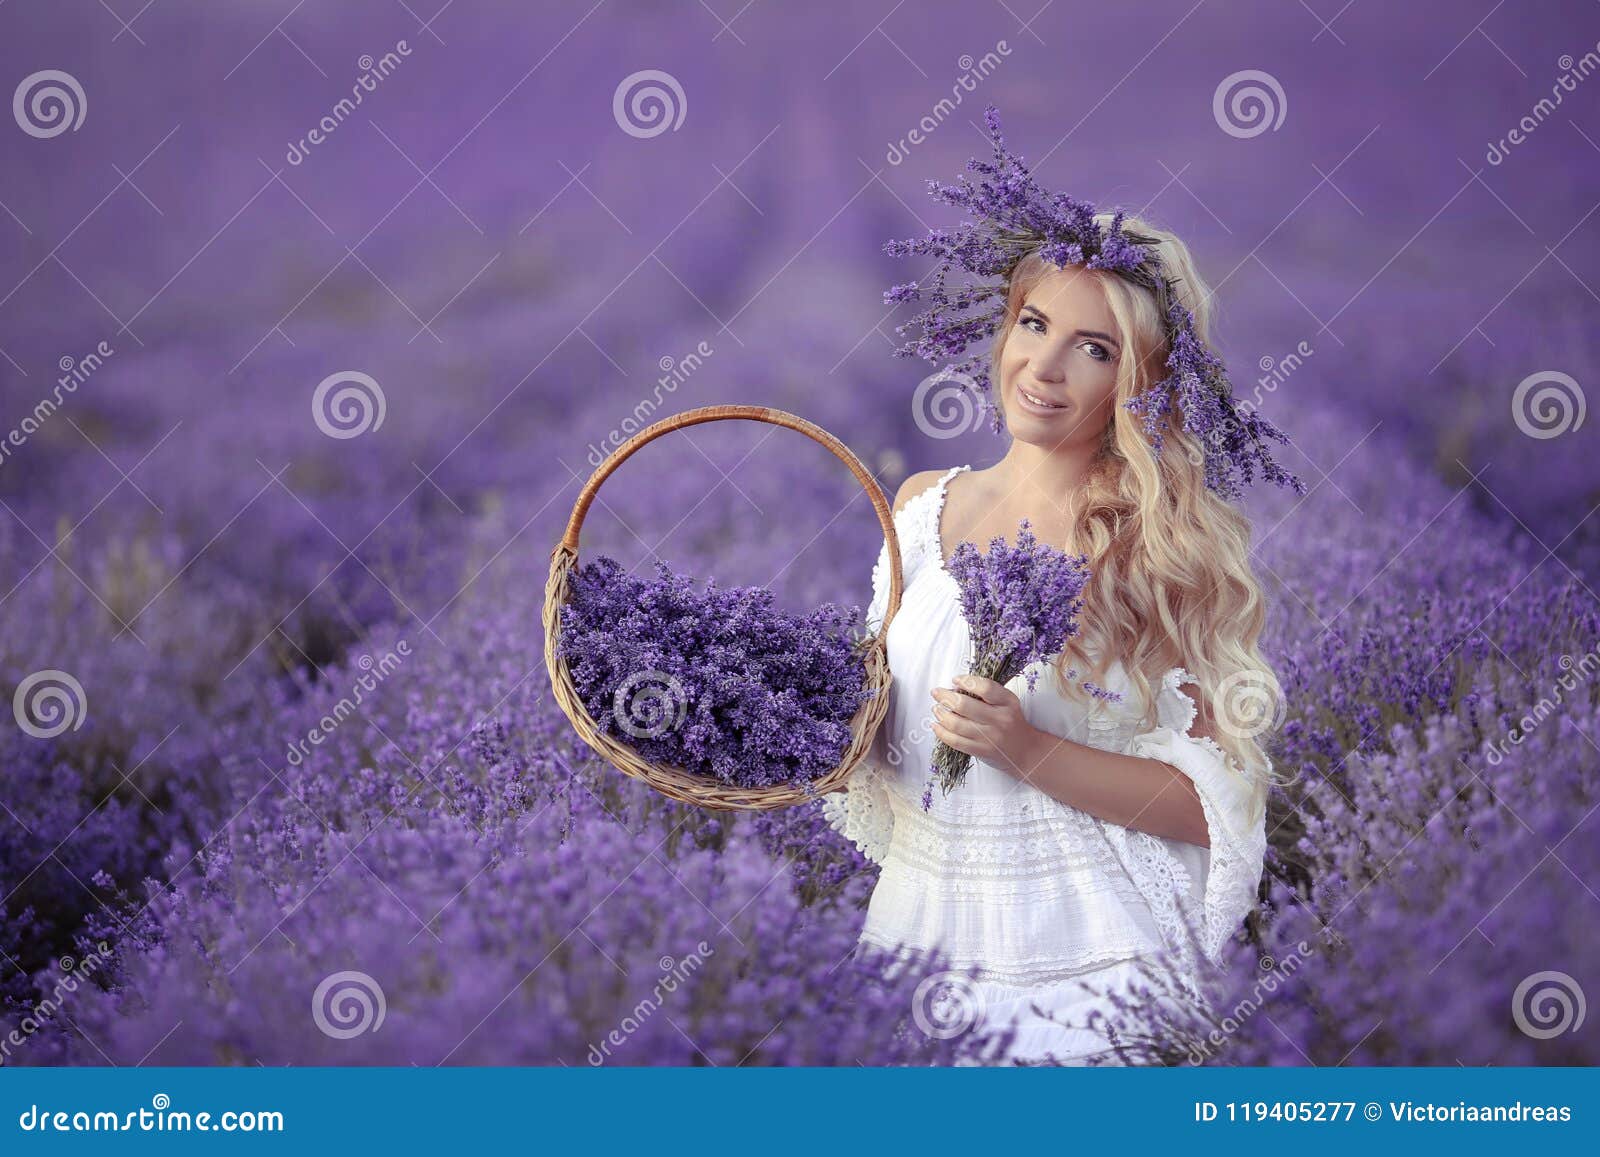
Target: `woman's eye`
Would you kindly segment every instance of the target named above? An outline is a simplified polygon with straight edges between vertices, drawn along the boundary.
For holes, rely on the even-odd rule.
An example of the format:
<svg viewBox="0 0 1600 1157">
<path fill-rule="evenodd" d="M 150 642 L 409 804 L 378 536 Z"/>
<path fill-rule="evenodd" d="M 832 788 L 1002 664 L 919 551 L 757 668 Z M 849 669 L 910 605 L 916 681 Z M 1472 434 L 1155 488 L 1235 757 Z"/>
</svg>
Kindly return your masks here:
<svg viewBox="0 0 1600 1157">
<path fill-rule="evenodd" d="M 1108 361 L 1112 360 L 1110 353 L 1105 347 L 1096 342 L 1087 342 L 1084 348 L 1090 351 L 1090 356 L 1099 361 Z"/>
<path fill-rule="evenodd" d="M 1029 316 L 1022 319 L 1021 324 L 1036 333 L 1044 333 L 1044 324 L 1038 317 Z M 1037 324 L 1037 328 L 1033 327 Z"/>
</svg>

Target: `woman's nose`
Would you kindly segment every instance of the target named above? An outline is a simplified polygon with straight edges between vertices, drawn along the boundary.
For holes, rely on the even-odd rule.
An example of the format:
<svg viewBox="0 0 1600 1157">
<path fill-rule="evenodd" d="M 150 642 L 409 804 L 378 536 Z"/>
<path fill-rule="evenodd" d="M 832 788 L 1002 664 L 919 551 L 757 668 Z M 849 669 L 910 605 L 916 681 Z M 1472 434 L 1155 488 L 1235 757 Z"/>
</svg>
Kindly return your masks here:
<svg viewBox="0 0 1600 1157">
<path fill-rule="evenodd" d="M 1063 382 L 1065 378 L 1066 356 L 1064 350 L 1044 355 L 1036 360 L 1033 366 L 1034 375 L 1042 382 L 1053 384 Z"/>
</svg>

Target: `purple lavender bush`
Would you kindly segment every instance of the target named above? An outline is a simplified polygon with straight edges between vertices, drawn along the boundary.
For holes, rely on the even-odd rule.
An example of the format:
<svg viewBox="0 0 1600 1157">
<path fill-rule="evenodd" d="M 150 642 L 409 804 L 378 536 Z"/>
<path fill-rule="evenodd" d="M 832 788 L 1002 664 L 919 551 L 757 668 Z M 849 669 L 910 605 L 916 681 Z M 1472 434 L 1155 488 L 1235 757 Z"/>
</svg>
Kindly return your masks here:
<svg viewBox="0 0 1600 1157">
<path fill-rule="evenodd" d="M 915 1028 L 916 986 L 941 960 L 890 977 L 883 954 L 858 943 L 849 905 L 800 895 L 788 859 L 764 850 L 762 833 L 738 821 L 669 800 L 616 772 L 579 745 L 545 688 L 529 677 L 529 608 L 510 598 L 449 626 L 462 650 L 418 647 L 348 719 L 298 761 L 274 770 L 244 750 L 223 769 L 249 803 L 204 842 L 180 841 L 135 905 L 144 915 L 121 936 L 115 983 L 80 990 L 15 1059 L 18 1063 L 371 1064 L 769 1065 L 940 1064 L 992 1056 L 1004 1033 L 936 1040 Z M 365 667 L 355 659 L 327 668 L 328 686 L 280 707 L 281 723 L 309 731 L 328 713 L 327 690 L 360 680 Z M 373 633 L 371 654 L 398 654 L 403 637 L 391 628 Z"/>
<path fill-rule="evenodd" d="M 617 561 L 604 555 L 572 574 L 568 601 L 561 609 L 560 653 L 568 662 L 574 686 L 601 730 L 635 746 L 647 759 L 744 787 L 809 782 L 838 766 L 851 738 L 851 720 L 870 695 L 857 636 L 861 610 L 827 604 L 802 617 L 776 609 L 772 590 L 753 586 L 718 589 L 714 578 L 703 593 L 660 561 L 653 581 L 628 575 Z"/>
</svg>

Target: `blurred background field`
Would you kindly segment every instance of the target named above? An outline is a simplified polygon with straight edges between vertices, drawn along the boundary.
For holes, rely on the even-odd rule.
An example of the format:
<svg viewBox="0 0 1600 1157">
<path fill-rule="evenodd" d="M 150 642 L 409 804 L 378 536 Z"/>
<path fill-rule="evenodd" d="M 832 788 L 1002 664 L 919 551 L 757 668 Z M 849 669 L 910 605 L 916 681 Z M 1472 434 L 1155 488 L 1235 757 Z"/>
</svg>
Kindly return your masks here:
<svg viewBox="0 0 1600 1157">
<path fill-rule="evenodd" d="M 21 1034 L 6 1063 L 595 1063 L 589 1051 L 690 955 L 696 973 L 603 1060 L 614 1064 L 873 1064 L 952 1059 L 982 1040 L 932 1041 L 908 1025 L 915 978 L 889 985 L 851 949 L 873 870 L 809 808 L 762 816 L 705 815 L 651 796 L 578 747 L 547 692 L 539 617 L 548 558 L 580 487 L 619 430 L 695 405 L 748 401 L 798 412 L 846 440 L 891 493 L 909 472 L 998 456 L 986 430 L 934 438 L 914 419 L 913 390 L 931 367 L 890 358 L 896 320 L 881 291 L 921 273 L 880 248 L 946 219 L 923 190 L 983 150 L 982 105 L 999 105 L 1010 142 L 1053 188 L 1139 211 L 1187 238 L 1217 294 L 1216 340 L 1237 385 L 1295 438 L 1284 459 L 1312 492 L 1255 495 L 1259 573 L 1275 603 L 1270 643 L 1291 701 L 1274 753 L 1301 781 L 1275 801 L 1263 914 L 1238 941 L 1238 993 L 1294 952 L 1309 960 L 1231 1031 L 1217 1058 L 1246 1063 L 1594 1063 L 1594 1027 L 1541 1038 L 1512 1012 L 1519 981 L 1545 971 L 1600 993 L 1599 694 L 1600 471 L 1592 418 L 1600 287 L 1600 11 L 1590 4 L 1070 3 L 581 3 L 14 0 L 0 8 L 0 79 L 19 92 L 42 70 L 69 73 L 82 124 L 56 133 L 23 104 L 0 127 L 0 443 L 0 687 L 9 699 L 35 672 L 65 672 L 83 691 L 66 730 L 0 726 L 0 1024 Z M 822 448 L 771 427 L 718 423 L 650 445 L 609 481 L 585 525 L 584 550 L 775 587 L 787 603 L 866 602 L 880 534 L 861 489 Z M 384 1029 L 341 1039 L 309 1012 L 319 981 L 362 972 L 384 999 Z M 294 747 L 402 640 L 408 653 L 325 742 L 292 761 Z M 313 403 L 319 382 L 356 372 L 372 383 L 354 433 Z M 46 1017 L 30 1013 L 103 941 L 108 962 Z M 668 129 L 615 100 L 666 73 Z M 1249 83 L 1268 94 L 1263 131 L 1216 100 Z"/>
</svg>

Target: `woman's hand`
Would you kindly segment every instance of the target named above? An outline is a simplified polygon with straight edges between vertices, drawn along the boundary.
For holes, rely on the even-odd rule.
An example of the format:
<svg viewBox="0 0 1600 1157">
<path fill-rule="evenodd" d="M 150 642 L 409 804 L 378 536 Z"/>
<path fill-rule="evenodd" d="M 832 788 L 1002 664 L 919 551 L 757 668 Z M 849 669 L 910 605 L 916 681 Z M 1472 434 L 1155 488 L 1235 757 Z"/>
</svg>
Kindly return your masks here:
<svg viewBox="0 0 1600 1157">
<path fill-rule="evenodd" d="M 1026 778 L 1038 760 L 1047 735 L 1027 721 L 1019 698 L 1012 690 L 994 680 L 971 674 L 962 674 L 951 680 L 957 689 L 935 688 L 930 692 L 934 700 L 932 728 L 937 738 L 948 745 L 1020 778 Z"/>
</svg>

